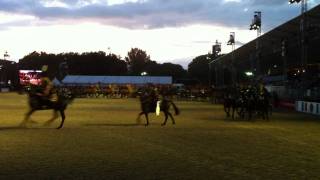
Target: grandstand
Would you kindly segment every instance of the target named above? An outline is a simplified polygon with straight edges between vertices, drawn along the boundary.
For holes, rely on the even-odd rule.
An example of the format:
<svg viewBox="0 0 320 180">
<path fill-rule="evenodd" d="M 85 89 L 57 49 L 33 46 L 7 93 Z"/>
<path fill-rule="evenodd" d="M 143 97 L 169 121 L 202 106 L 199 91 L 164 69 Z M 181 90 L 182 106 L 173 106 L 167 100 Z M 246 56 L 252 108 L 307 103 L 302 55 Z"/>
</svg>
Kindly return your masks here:
<svg viewBox="0 0 320 180">
<path fill-rule="evenodd" d="M 282 89 L 278 93 L 282 95 L 282 98 L 297 99 L 312 97 L 318 99 L 320 98 L 319 90 L 320 84 L 319 80 L 320 76 L 320 55 L 317 44 L 320 38 L 320 4 L 309 11 L 303 16 L 301 15 L 277 27 L 230 53 L 213 60 L 210 64 L 212 70 L 211 75 L 213 83 L 216 87 L 230 86 L 236 83 L 242 83 L 255 80 L 263 80 L 272 89 Z M 301 38 L 300 25 L 301 18 L 306 19 L 305 38 Z M 247 72 L 252 72 L 254 76 L 249 77 L 244 74 Z M 233 71 L 231 67 L 236 67 Z M 303 52 L 302 47 L 305 49 Z"/>
</svg>

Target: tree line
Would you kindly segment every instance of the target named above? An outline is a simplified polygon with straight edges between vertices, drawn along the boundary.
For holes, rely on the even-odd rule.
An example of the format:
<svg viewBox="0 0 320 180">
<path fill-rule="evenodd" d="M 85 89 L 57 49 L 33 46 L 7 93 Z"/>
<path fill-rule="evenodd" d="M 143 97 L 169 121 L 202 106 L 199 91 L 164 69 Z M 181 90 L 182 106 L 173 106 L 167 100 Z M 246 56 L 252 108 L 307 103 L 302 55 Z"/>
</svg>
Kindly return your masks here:
<svg viewBox="0 0 320 180">
<path fill-rule="evenodd" d="M 57 78 L 61 81 L 66 74 L 75 75 L 97 75 L 132 76 L 140 76 L 142 72 L 146 72 L 149 76 L 172 76 L 175 83 L 176 82 L 182 82 L 186 79 L 193 79 L 197 83 L 204 84 L 204 85 L 208 84 L 208 76 L 209 70 L 208 65 L 209 61 L 206 55 L 202 55 L 195 58 L 189 63 L 187 71 L 181 65 L 172 63 L 159 63 L 150 59 L 150 57 L 145 51 L 138 48 L 132 48 L 127 54 L 127 56 L 123 58 L 118 55 L 110 53 L 108 54 L 102 51 L 95 52 L 75 53 L 73 52 L 56 54 L 52 54 L 44 52 L 33 52 L 25 56 L 16 63 L 17 69 L 32 70 L 37 70 L 41 69 L 43 65 L 48 65 L 47 73 L 50 78 Z M 4 73 L 8 75 L 13 73 Z M 68 65 L 66 66 L 62 66 L 60 65 Z"/>
</svg>

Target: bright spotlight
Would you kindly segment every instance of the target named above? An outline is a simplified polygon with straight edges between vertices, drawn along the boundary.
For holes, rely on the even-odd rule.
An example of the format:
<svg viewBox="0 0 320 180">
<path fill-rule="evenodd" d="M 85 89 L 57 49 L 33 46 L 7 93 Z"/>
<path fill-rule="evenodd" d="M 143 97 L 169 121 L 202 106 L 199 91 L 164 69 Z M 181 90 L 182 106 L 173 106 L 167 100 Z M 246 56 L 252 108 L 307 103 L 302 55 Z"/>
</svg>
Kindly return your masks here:
<svg viewBox="0 0 320 180">
<path fill-rule="evenodd" d="M 249 72 L 245 72 L 246 76 L 250 76 L 248 77 L 253 76 L 253 72 L 247 71 Z"/>
<path fill-rule="evenodd" d="M 252 21 L 252 24 L 250 26 L 250 30 L 257 30 L 261 28 L 261 12 L 259 11 L 255 11 L 254 13 L 254 17 Z"/>
</svg>

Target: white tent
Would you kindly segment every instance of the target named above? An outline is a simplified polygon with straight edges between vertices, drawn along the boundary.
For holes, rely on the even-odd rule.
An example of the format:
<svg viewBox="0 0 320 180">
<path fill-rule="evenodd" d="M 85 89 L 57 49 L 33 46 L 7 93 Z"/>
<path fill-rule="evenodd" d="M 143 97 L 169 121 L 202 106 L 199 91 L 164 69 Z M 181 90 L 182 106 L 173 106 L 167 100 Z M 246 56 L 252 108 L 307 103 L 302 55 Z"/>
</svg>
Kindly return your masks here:
<svg viewBox="0 0 320 180">
<path fill-rule="evenodd" d="M 161 84 L 163 85 L 168 84 L 172 84 L 172 77 L 170 76 L 95 76 L 75 75 L 67 75 L 62 81 L 63 84 L 77 85 L 81 85 L 98 84 L 96 83 L 105 84 L 132 84 L 141 85 L 150 83 L 155 84 Z"/>
</svg>

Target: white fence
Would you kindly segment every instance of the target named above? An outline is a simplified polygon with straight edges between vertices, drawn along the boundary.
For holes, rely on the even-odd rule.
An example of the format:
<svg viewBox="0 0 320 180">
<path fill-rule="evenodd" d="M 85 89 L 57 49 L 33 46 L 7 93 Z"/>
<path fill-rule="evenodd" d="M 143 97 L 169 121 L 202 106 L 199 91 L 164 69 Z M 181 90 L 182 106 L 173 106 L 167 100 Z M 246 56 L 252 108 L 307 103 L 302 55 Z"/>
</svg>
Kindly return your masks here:
<svg viewBox="0 0 320 180">
<path fill-rule="evenodd" d="M 319 115 L 320 117 L 320 103 L 312 102 L 300 101 L 296 101 L 295 106 L 296 110 L 300 112 L 308 113 L 316 115 Z"/>
</svg>

